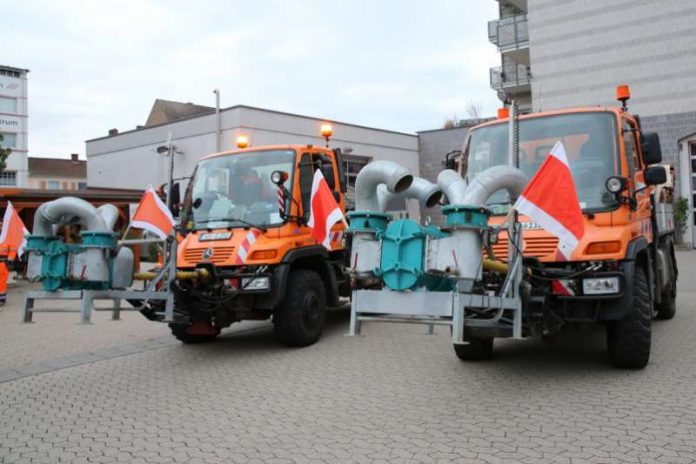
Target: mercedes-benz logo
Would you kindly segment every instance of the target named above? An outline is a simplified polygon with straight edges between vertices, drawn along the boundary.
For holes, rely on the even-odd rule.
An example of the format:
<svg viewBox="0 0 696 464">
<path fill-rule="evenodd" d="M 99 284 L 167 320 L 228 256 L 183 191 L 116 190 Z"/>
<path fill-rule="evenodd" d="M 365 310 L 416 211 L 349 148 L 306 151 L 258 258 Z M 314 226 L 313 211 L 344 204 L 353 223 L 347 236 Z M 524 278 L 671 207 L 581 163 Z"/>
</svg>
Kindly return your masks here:
<svg viewBox="0 0 696 464">
<path fill-rule="evenodd" d="M 203 253 L 202 258 L 205 259 L 210 259 L 214 254 L 214 250 L 211 246 L 210 248 L 207 248 Z"/>
</svg>

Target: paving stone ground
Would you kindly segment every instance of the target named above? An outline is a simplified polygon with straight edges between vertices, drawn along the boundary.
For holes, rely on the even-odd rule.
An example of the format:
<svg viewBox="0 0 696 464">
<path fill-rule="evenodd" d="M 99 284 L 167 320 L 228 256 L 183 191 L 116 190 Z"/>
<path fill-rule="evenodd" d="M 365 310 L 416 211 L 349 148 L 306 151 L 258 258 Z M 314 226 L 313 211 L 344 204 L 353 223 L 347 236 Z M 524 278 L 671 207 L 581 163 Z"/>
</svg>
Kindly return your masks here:
<svg viewBox="0 0 696 464">
<path fill-rule="evenodd" d="M 115 323 L 102 314 L 89 326 L 77 325 L 77 314 L 36 315 L 36 324 L 20 325 L 17 295 L 11 295 L 9 305 L 0 311 L 0 373 L 21 373 L 0 381 L 0 463 L 42 462 L 221 463 L 557 463 L 696 463 L 696 252 L 681 252 L 678 257 L 682 272 L 677 315 L 673 321 L 655 321 L 651 364 L 641 371 L 614 370 L 606 361 L 603 331 L 573 332 L 551 347 L 533 340 L 497 342 L 495 359 L 482 363 L 462 363 L 453 354 L 446 330 L 439 328 L 429 336 L 425 327 L 364 323 L 362 337 L 346 337 L 348 313 L 333 313 L 320 343 L 304 349 L 288 349 L 276 343 L 269 324 L 238 326 L 210 345 L 184 346 L 170 341 L 165 326 L 150 322 L 134 313 Z"/>
</svg>

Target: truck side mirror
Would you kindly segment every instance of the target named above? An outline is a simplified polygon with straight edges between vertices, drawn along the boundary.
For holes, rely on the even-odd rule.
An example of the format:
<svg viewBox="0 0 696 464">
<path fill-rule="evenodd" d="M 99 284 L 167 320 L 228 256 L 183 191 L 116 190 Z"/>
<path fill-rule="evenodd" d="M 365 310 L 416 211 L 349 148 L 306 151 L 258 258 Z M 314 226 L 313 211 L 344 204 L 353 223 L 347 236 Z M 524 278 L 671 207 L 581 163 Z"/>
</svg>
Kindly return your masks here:
<svg viewBox="0 0 696 464">
<path fill-rule="evenodd" d="M 644 171 L 644 180 L 647 185 L 657 185 L 665 183 L 667 180 L 666 170 L 665 170 L 664 166 L 651 166 Z"/>
<path fill-rule="evenodd" d="M 643 161 L 648 165 L 659 163 L 662 161 L 662 156 L 660 143 L 658 133 L 643 133 L 641 136 L 641 149 L 643 156 Z"/>
<path fill-rule="evenodd" d="M 169 207 L 175 217 L 179 215 L 180 211 L 179 210 L 179 205 L 181 201 L 180 185 L 178 181 L 172 184 L 170 189 Z"/>
<path fill-rule="evenodd" d="M 322 163 L 320 168 L 323 176 L 325 179 L 330 189 L 333 190 L 335 189 L 335 180 L 333 166 L 330 162 L 328 163 Z"/>
</svg>

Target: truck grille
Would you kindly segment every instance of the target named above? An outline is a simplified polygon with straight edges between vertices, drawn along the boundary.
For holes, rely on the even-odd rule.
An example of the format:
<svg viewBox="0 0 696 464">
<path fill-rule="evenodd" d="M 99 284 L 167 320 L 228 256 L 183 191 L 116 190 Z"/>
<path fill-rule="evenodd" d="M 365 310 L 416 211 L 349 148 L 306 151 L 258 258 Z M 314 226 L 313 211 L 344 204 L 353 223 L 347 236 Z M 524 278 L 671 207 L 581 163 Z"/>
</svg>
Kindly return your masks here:
<svg viewBox="0 0 696 464">
<path fill-rule="evenodd" d="M 530 238 L 526 237 L 523 239 L 524 245 L 523 252 L 524 256 L 541 258 L 554 253 L 557 247 L 559 240 L 555 237 L 534 237 Z M 504 261 L 507 260 L 508 254 L 508 239 L 501 237 L 496 245 L 492 246 L 496 258 Z"/>
<path fill-rule="evenodd" d="M 220 264 L 226 262 L 233 254 L 236 248 L 232 246 L 219 247 L 212 247 L 192 248 L 184 250 L 184 257 L 187 262 L 194 264 L 205 260 L 203 258 L 204 252 L 210 248 L 212 248 L 213 252 L 212 256 L 204 261 Z"/>
</svg>

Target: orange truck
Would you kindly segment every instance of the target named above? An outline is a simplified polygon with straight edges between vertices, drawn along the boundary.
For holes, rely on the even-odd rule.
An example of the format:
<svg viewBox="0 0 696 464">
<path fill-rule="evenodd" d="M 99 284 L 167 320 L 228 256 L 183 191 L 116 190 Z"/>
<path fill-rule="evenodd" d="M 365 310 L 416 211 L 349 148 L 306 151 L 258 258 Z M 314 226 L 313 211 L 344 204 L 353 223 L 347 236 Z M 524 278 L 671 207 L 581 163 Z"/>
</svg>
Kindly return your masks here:
<svg viewBox="0 0 696 464">
<path fill-rule="evenodd" d="M 213 340 L 223 328 L 237 321 L 272 319 L 276 334 L 282 342 L 292 346 L 306 346 L 319 340 L 328 308 L 339 305 L 339 297 L 350 295 L 350 283 L 345 271 L 346 249 L 343 237 L 344 224 L 338 223 L 332 228 L 330 251 L 312 238 L 307 223 L 310 213 L 310 197 L 314 172 L 320 169 L 340 206 L 345 210 L 346 185 L 341 150 L 307 145 L 287 145 L 248 147 L 245 141 L 238 140 L 239 149 L 212 154 L 199 162 L 188 184 L 179 215 L 177 270 L 182 271 L 203 270 L 205 278 L 178 280 L 173 283 L 174 301 L 174 321 L 170 325 L 173 335 L 184 343 L 199 343 Z M 160 313 L 152 309 L 143 311 L 148 318 L 158 319 Z M 328 138 L 331 129 L 324 127 L 322 134 Z"/>
<path fill-rule="evenodd" d="M 621 86 L 616 96 L 624 104 L 616 107 L 586 107 L 519 115 L 519 167 L 530 179 L 557 140 L 562 141 L 567 153 L 585 223 L 585 234 L 569 261 L 558 259 L 556 252 L 559 240 L 525 217 L 520 217 L 522 228 L 522 249 L 529 285 L 525 292 L 524 334 L 553 339 L 565 326 L 599 322 L 606 326 L 609 356 L 614 365 L 622 367 L 643 367 L 649 361 L 651 340 L 651 322 L 652 318 L 669 319 L 675 315 L 676 284 L 678 273 L 674 250 L 675 235 L 673 221 L 662 218 L 670 197 L 656 187 L 668 184 L 669 166 L 658 165 L 662 160 L 658 134 L 642 132 L 639 116 L 630 114 L 625 104 L 629 97 L 627 86 Z M 509 118 L 503 117 L 471 129 L 458 165 L 462 175 L 470 179 L 490 166 L 508 164 Z M 454 346 L 461 359 L 479 359 L 490 355 L 495 333 L 474 329 L 468 330 L 468 344 Z M 510 203 L 503 190 L 490 197 L 487 205 L 493 212 L 492 224 L 502 224 Z M 501 230 L 498 242 L 489 247 L 490 258 L 507 262 L 508 242 L 506 232 Z"/>
</svg>

